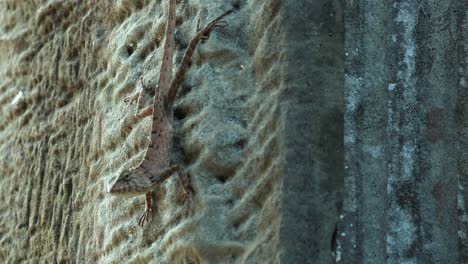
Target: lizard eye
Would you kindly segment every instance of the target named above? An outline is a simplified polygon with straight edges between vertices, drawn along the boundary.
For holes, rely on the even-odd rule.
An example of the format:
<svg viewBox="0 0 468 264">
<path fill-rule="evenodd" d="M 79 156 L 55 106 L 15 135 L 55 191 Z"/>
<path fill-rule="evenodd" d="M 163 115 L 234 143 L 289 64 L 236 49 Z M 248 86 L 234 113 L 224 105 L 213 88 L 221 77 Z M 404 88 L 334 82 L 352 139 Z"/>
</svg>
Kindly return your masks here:
<svg viewBox="0 0 468 264">
<path fill-rule="evenodd" d="M 129 174 L 124 174 L 126 175 L 122 175 L 119 180 L 120 181 L 128 181 L 129 179 Z"/>
</svg>

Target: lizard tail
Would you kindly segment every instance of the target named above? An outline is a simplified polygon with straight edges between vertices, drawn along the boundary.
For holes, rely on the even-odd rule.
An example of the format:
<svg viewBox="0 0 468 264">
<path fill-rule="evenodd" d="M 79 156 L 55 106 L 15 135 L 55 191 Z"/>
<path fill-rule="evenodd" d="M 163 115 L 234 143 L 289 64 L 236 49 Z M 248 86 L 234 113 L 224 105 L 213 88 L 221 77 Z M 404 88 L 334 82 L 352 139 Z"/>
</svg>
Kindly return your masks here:
<svg viewBox="0 0 468 264">
<path fill-rule="evenodd" d="M 196 48 L 200 41 L 206 37 L 215 26 L 225 17 L 233 12 L 233 10 L 229 10 L 213 20 L 204 28 L 195 35 L 190 42 L 188 47 L 185 52 L 180 66 L 177 71 L 168 91 L 166 101 L 165 99 L 166 104 L 165 106 L 167 110 L 172 106 L 179 87 L 190 64 L 191 58 Z"/>
</svg>

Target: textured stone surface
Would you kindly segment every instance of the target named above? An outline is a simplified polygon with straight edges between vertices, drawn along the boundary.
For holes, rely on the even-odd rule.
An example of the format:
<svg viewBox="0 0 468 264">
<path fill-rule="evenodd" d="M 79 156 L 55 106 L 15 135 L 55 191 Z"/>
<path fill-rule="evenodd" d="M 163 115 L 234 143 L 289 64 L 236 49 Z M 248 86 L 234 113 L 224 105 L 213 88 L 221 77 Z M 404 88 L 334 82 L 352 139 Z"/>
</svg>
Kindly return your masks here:
<svg viewBox="0 0 468 264">
<path fill-rule="evenodd" d="M 175 108 L 176 129 L 184 156 L 184 164 L 192 178 L 195 192 L 192 215 L 188 213 L 181 200 L 181 187 L 176 178 L 170 179 L 157 189 L 157 211 L 143 230 L 137 226 L 137 218 L 143 209 L 144 197 L 123 199 L 106 194 L 108 186 L 122 170 L 138 163 L 149 140 L 149 119 L 133 124 L 130 118 L 135 109 L 124 104 L 124 97 L 138 89 L 141 73 L 149 86 L 157 82 L 167 11 L 167 1 L 37 1 L 1 1 L 0 7 L 0 184 L 0 262 L 101 263 L 292 263 L 301 260 L 310 261 L 318 252 L 322 261 L 331 262 L 329 243 L 337 217 L 336 201 L 340 192 L 333 187 L 342 176 L 341 111 L 343 72 L 334 66 L 342 60 L 342 10 L 334 11 L 339 2 L 318 1 L 312 6 L 307 1 L 285 2 L 279 0 L 247 1 L 213 1 L 189 0 L 177 1 L 177 20 L 175 65 L 179 62 L 186 46 L 195 33 L 198 19 L 201 26 L 235 5 L 239 10 L 225 19 L 228 25 L 214 30 L 209 39 L 198 48 Z M 321 239 L 313 243 L 314 235 Z"/>
</svg>

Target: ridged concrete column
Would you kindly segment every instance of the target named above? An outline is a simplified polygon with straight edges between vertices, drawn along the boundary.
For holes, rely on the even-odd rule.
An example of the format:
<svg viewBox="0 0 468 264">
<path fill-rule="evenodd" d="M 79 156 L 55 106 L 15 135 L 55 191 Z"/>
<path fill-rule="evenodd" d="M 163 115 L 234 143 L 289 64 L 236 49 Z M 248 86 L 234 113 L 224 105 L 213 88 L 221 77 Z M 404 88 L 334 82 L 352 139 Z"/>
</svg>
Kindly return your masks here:
<svg viewBox="0 0 468 264">
<path fill-rule="evenodd" d="M 466 92 L 459 89 L 461 60 L 460 44 L 462 40 L 460 29 L 462 12 L 460 1 L 364 1 L 348 1 L 345 22 L 346 26 L 345 43 L 346 60 L 345 95 L 346 106 L 345 117 L 345 202 L 343 218 L 339 226 L 338 260 L 342 263 L 459 263 L 462 250 L 458 250 L 459 234 L 466 231 L 466 226 L 460 225 L 457 211 L 458 181 L 467 177 L 462 160 L 464 146 L 459 145 L 466 121 L 461 121 L 467 112 L 460 100 Z"/>
</svg>

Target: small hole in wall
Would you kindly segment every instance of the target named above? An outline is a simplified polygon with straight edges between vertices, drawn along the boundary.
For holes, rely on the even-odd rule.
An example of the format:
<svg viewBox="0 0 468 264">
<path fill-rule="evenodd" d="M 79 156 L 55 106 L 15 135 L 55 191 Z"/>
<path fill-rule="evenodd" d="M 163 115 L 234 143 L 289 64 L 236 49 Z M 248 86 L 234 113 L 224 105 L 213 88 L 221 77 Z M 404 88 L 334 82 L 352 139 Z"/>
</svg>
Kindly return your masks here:
<svg viewBox="0 0 468 264">
<path fill-rule="evenodd" d="M 192 90 L 192 86 L 190 85 L 185 85 L 184 83 L 180 89 L 180 96 L 183 96 L 190 92 Z"/>
<path fill-rule="evenodd" d="M 233 8 L 237 10 L 241 9 L 240 8 L 240 3 L 237 1 L 236 1 L 232 3 Z"/>
<path fill-rule="evenodd" d="M 154 48 L 154 45 L 149 45 L 143 48 L 138 56 L 140 60 L 144 60 L 150 53 Z"/>
<path fill-rule="evenodd" d="M 243 149 L 244 148 L 246 144 L 246 140 L 245 139 L 241 139 L 237 141 L 234 144 L 235 147 L 241 149 Z"/>
<path fill-rule="evenodd" d="M 237 220 L 234 224 L 233 222 L 233 227 L 235 230 L 239 229 L 240 225 L 240 224 Z"/>
<path fill-rule="evenodd" d="M 230 177 L 230 175 L 218 175 L 214 176 L 220 181 L 218 182 L 225 183 Z"/>
<path fill-rule="evenodd" d="M 126 48 L 127 50 L 127 55 L 130 56 L 133 54 L 136 48 L 135 46 L 136 46 L 135 44 L 131 43 L 129 44 L 128 44 Z"/>
<path fill-rule="evenodd" d="M 180 26 L 184 21 L 183 22 L 183 17 L 179 16 L 176 16 L 176 20 L 175 24 L 176 28 Z"/>
<path fill-rule="evenodd" d="M 187 114 L 186 110 L 181 107 L 176 107 L 174 110 L 174 118 L 177 120 L 181 120 L 186 119 L 184 118 L 188 115 Z"/>
<path fill-rule="evenodd" d="M 226 204 L 229 208 L 233 207 L 234 203 L 232 199 L 228 199 L 226 202 Z"/>
<path fill-rule="evenodd" d="M 148 49 L 150 53 L 151 52 L 155 50 L 155 49 L 159 47 L 159 42 L 153 42 L 149 45 Z"/>
<path fill-rule="evenodd" d="M 189 152 L 190 151 L 185 151 L 185 148 L 183 154 L 183 160 L 184 164 L 193 164 L 195 159 L 197 159 L 200 155 L 200 149 L 193 149 L 193 150 Z"/>
<path fill-rule="evenodd" d="M 142 9 L 144 5 L 143 5 L 142 1 L 136 1 L 135 0 L 134 5 L 137 10 L 141 10 Z"/>
<path fill-rule="evenodd" d="M 242 95 L 238 97 L 241 102 L 246 102 L 248 99 L 249 98 L 245 95 Z"/>
</svg>

